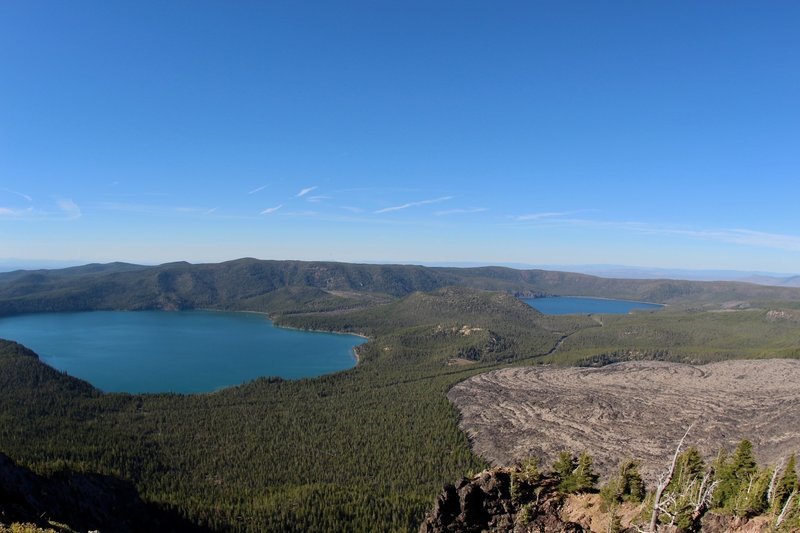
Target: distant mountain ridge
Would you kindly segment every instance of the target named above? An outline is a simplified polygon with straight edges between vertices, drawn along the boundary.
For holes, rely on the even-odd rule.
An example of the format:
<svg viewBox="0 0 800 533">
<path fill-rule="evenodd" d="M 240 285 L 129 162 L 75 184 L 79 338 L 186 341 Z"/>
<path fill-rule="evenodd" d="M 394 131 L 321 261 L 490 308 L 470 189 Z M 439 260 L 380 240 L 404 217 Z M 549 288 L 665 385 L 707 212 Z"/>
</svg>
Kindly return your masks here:
<svg viewBox="0 0 800 533">
<path fill-rule="evenodd" d="M 460 268 L 294 261 L 274 261 L 245 258 L 221 263 L 193 264 L 179 262 L 153 266 L 130 265 L 126 263 L 94 264 L 55 270 L 18 271 L 0 274 L 0 315 L 54 311 L 218 308 L 275 312 L 333 311 L 365 307 L 403 297 L 416 291 L 426 292 L 449 286 L 457 286 L 510 293 L 519 296 L 574 295 L 628 299 L 687 306 L 719 305 L 728 302 L 752 302 L 764 299 L 800 301 L 800 290 L 792 287 L 769 287 L 737 282 L 712 282 L 659 279 L 618 279 L 547 270 L 519 270 L 503 267 Z"/>
<path fill-rule="evenodd" d="M 783 278 L 779 278 L 755 275 L 748 278 L 745 278 L 741 281 L 762 285 L 786 287 L 792 287 L 796 288 L 800 287 L 800 276 L 796 275 Z"/>
<path fill-rule="evenodd" d="M 695 281 L 738 281 L 773 286 L 800 287 L 800 273 L 783 273 L 767 271 L 718 269 L 702 269 L 651 267 L 611 264 L 542 264 L 507 262 L 492 263 L 475 261 L 454 261 L 450 262 L 434 261 L 367 261 L 355 261 L 354 264 L 375 265 L 413 265 L 438 268 L 461 268 L 503 267 L 518 270 L 541 270 L 583 274 L 607 278 L 636 279 L 665 279 Z M 153 264 L 144 265 L 120 262 L 81 264 L 75 261 L 53 261 L 8 259 L 0 261 L 0 276 L 6 273 L 31 271 L 83 269 L 87 267 L 103 268 L 112 266 L 119 269 L 132 268 L 153 268 Z"/>
<path fill-rule="evenodd" d="M 121 262 L 112 262 L 110 263 L 96 263 L 52 269 L 19 269 L 6 272 L 0 272 L 0 280 L 5 281 L 11 281 L 35 274 L 48 275 L 53 275 L 64 278 L 77 277 L 94 274 L 143 270 L 152 267 Z"/>
<path fill-rule="evenodd" d="M 666 268 L 600 264 L 574 265 L 534 265 L 502 264 L 506 266 L 517 269 L 540 269 L 579 273 L 607 278 L 638 279 L 668 279 L 692 281 L 737 281 L 772 286 L 800 287 L 800 274 L 739 270 Z"/>
<path fill-rule="evenodd" d="M 576 265 L 569 267 L 565 266 L 551 267 L 559 270 L 563 269 L 570 271 L 603 277 L 637 279 L 675 279 L 695 281 L 737 281 L 772 286 L 800 287 L 800 274 L 753 271 L 733 270 L 706 270 L 637 267 L 616 265 Z"/>
</svg>

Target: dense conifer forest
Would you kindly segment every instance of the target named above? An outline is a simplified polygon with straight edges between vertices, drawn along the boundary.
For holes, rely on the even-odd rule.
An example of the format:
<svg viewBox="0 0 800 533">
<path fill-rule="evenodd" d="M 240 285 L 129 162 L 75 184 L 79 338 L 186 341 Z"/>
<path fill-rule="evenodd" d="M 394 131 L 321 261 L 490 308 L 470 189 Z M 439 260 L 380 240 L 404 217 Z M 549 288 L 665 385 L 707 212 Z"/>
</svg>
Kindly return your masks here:
<svg viewBox="0 0 800 533">
<path fill-rule="evenodd" d="M 9 340 L 0 344 L 0 452 L 42 476 L 66 470 L 112 476 L 131 483 L 144 501 L 170 511 L 199 526 L 222 531 L 296 530 L 301 531 L 406 531 L 417 527 L 444 483 L 487 466 L 471 452 L 467 437 L 457 428 L 458 413 L 444 395 L 453 384 L 474 374 L 509 364 L 601 364 L 626 359 L 651 358 L 698 362 L 737 357 L 798 356 L 797 290 L 730 283 L 607 280 L 572 274 L 495 268 L 462 269 L 243 260 L 215 265 L 174 264 L 152 267 L 119 264 L 0 274 L 0 314 L 95 309 L 176 309 L 209 308 L 264 311 L 279 325 L 365 334 L 371 340 L 358 348 L 359 364 L 353 369 L 317 378 L 289 381 L 268 377 L 210 394 L 107 394 L 45 365 L 31 351 Z M 669 310 L 616 317 L 544 316 L 514 297 L 533 294 L 573 294 L 632 298 L 670 304 Z M 729 301 L 738 301 L 737 308 L 717 313 Z"/>
</svg>

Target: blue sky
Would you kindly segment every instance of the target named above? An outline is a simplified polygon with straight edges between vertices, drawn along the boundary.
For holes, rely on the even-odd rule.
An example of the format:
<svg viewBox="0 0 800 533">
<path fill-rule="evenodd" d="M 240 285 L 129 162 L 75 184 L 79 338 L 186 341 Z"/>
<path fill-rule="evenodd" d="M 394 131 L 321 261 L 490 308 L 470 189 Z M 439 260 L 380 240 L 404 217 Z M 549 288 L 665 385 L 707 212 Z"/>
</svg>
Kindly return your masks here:
<svg viewBox="0 0 800 533">
<path fill-rule="evenodd" d="M 795 2 L 478 2 L 467 1 L 261 2 L 72 2 L 0 1 L 0 260 L 13 258 L 67 261 L 202 262 L 244 257 L 361 261 L 598 264 L 800 272 L 800 5 Z"/>
</svg>

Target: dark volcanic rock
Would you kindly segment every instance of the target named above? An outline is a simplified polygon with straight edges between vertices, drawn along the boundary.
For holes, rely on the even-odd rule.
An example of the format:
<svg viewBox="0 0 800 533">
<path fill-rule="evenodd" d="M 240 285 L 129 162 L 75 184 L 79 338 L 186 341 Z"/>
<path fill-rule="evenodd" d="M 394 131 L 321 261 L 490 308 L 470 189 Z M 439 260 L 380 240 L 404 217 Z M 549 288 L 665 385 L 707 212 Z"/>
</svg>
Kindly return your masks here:
<svg viewBox="0 0 800 533">
<path fill-rule="evenodd" d="M 584 528 L 576 523 L 563 521 L 560 515 L 564 499 L 556 490 L 557 483 L 547 478 L 540 480 L 532 492 L 538 494 L 534 501 L 516 500 L 512 497 L 512 477 L 520 470 L 499 468 L 483 472 L 471 479 L 462 479 L 456 486 L 447 485 L 436 501 L 434 508 L 420 527 L 420 533 L 503 531 L 549 533 L 584 533 Z"/>
</svg>

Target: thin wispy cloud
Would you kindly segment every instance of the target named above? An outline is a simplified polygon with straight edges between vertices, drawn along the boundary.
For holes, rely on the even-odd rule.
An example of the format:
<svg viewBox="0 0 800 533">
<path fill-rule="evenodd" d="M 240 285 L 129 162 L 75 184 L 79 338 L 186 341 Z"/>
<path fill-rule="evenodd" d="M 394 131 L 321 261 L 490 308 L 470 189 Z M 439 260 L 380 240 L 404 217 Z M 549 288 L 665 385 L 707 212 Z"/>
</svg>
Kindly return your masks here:
<svg viewBox="0 0 800 533">
<path fill-rule="evenodd" d="M 488 211 L 488 208 L 462 208 L 464 209 L 459 209 L 441 210 L 434 213 L 437 216 L 445 216 L 463 214 L 471 214 L 483 212 Z"/>
<path fill-rule="evenodd" d="M 303 189 L 299 191 L 296 195 L 296 197 L 300 198 L 317 189 L 319 187 L 315 186 L 304 188 Z"/>
<path fill-rule="evenodd" d="M 284 213 L 285 216 L 294 216 L 298 217 L 307 216 L 314 216 L 319 215 L 319 212 L 311 210 L 306 210 L 302 211 L 298 211 L 288 212 Z"/>
<path fill-rule="evenodd" d="M 249 195 L 251 195 L 259 192 L 265 189 L 268 185 L 263 185 L 261 186 L 256 188 L 246 193 Z"/>
<path fill-rule="evenodd" d="M 260 214 L 265 215 L 263 214 L 268 214 L 273 213 L 277 211 L 283 207 L 283 203 L 274 207 L 271 207 L 263 210 Z"/>
<path fill-rule="evenodd" d="M 397 206 L 388 207 L 378 210 L 373 213 L 378 214 L 403 210 L 408 208 L 421 206 L 430 204 L 434 204 L 444 202 L 452 199 L 454 196 L 447 196 L 434 199 L 412 202 Z"/>
<path fill-rule="evenodd" d="M 108 197 L 119 198 L 142 198 L 140 197 L 150 198 L 157 197 L 162 198 L 171 196 L 169 193 L 152 191 L 140 191 L 135 193 L 129 192 L 116 192 L 108 193 Z"/>
<path fill-rule="evenodd" d="M 214 207 L 214 208 L 209 209 L 203 214 L 208 215 L 212 214 L 215 212 L 219 209 L 218 207 Z"/>
<path fill-rule="evenodd" d="M 333 192 L 342 193 L 361 193 L 368 192 L 372 193 L 376 192 L 385 193 L 413 193 L 424 192 L 424 189 L 420 188 L 398 187 L 352 187 L 337 189 Z"/>
<path fill-rule="evenodd" d="M 74 201 L 70 199 L 63 198 L 57 200 L 57 204 L 61 211 L 66 215 L 68 219 L 72 220 L 80 218 L 83 215 L 79 207 Z"/>
<path fill-rule="evenodd" d="M 517 216 L 515 218 L 516 220 L 521 221 L 538 220 L 550 218 L 562 217 L 570 214 L 570 212 L 541 212 L 539 213 L 533 213 Z"/>
<path fill-rule="evenodd" d="M 2 190 L 13 195 L 20 197 L 24 199 L 29 202 L 33 201 L 32 197 L 26 194 L 20 192 L 5 188 L 2 189 Z"/>
<path fill-rule="evenodd" d="M 17 209 L 14 208 L 0 207 L 0 217 L 7 218 L 20 218 L 33 213 L 33 208 Z"/>
<path fill-rule="evenodd" d="M 711 240 L 733 244 L 770 248 L 796 252 L 800 251 L 800 236 L 783 234 L 777 234 L 746 229 L 715 229 L 707 230 L 662 228 L 649 231 L 672 235 L 685 236 L 700 239 Z"/>
<path fill-rule="evenodd" d="M 638 222 L 630 223 L 616 223 L 617 226 L 641 233 L 653 235 L 685 237 L 695 239 L 713 241 L 730 244 L 776 249 L 794 252 L 800 251 L 800 235 L 779 234 L 747 229 L 732 229 L 728 228 L 710 229 L 663 226 Z"/>
<path fill-rule="evenodd" d="M 35 208 L 31 206 L 25 208 L 9 207 L 0 207 L 0 218 L 9 219 L 32 220 L 53 220 L 57 221 L 70 220 L 74 220 L 80 218 L 82 214 L 80 207 L 71 199 L 59 198 L 55 200 L 55 206 L 50 205 L 49 209 Z"/>
<path fill-rule="evenodd" d="M 753 247 L 768 248 L 793 252 L 800 252 L 800 235 L 780 234 L 740 228 L 701 228 L 686 226 L 679 226 L 637 221 L 621 221 L 575 218 L 562 218 L 566 213 L 543 213 L 537 217 L 527 216 L 527 218 L 515 217 L 516 221 L 523 221 L 541 227 L 571 227 L 628 232 L 663 237 L 680 237 Z"/>
<path fill-rule="evenodd" d="M 94 209 L 122 213 L 128 213 L 154 215 L 168 215 L 207 214 L 216 211 L 218 208 L 180 206 L 118 202 L 101 202 L 90 205 Z"/>
<path fill-rule="evenodd" d="M 307 198 L 307 201 L 314 203 L 318 203 L 323 201 L 326 200 L 330 200 L 334 197 L 319 195 L 315 196 L 311 196 Z"/>
</svg>

